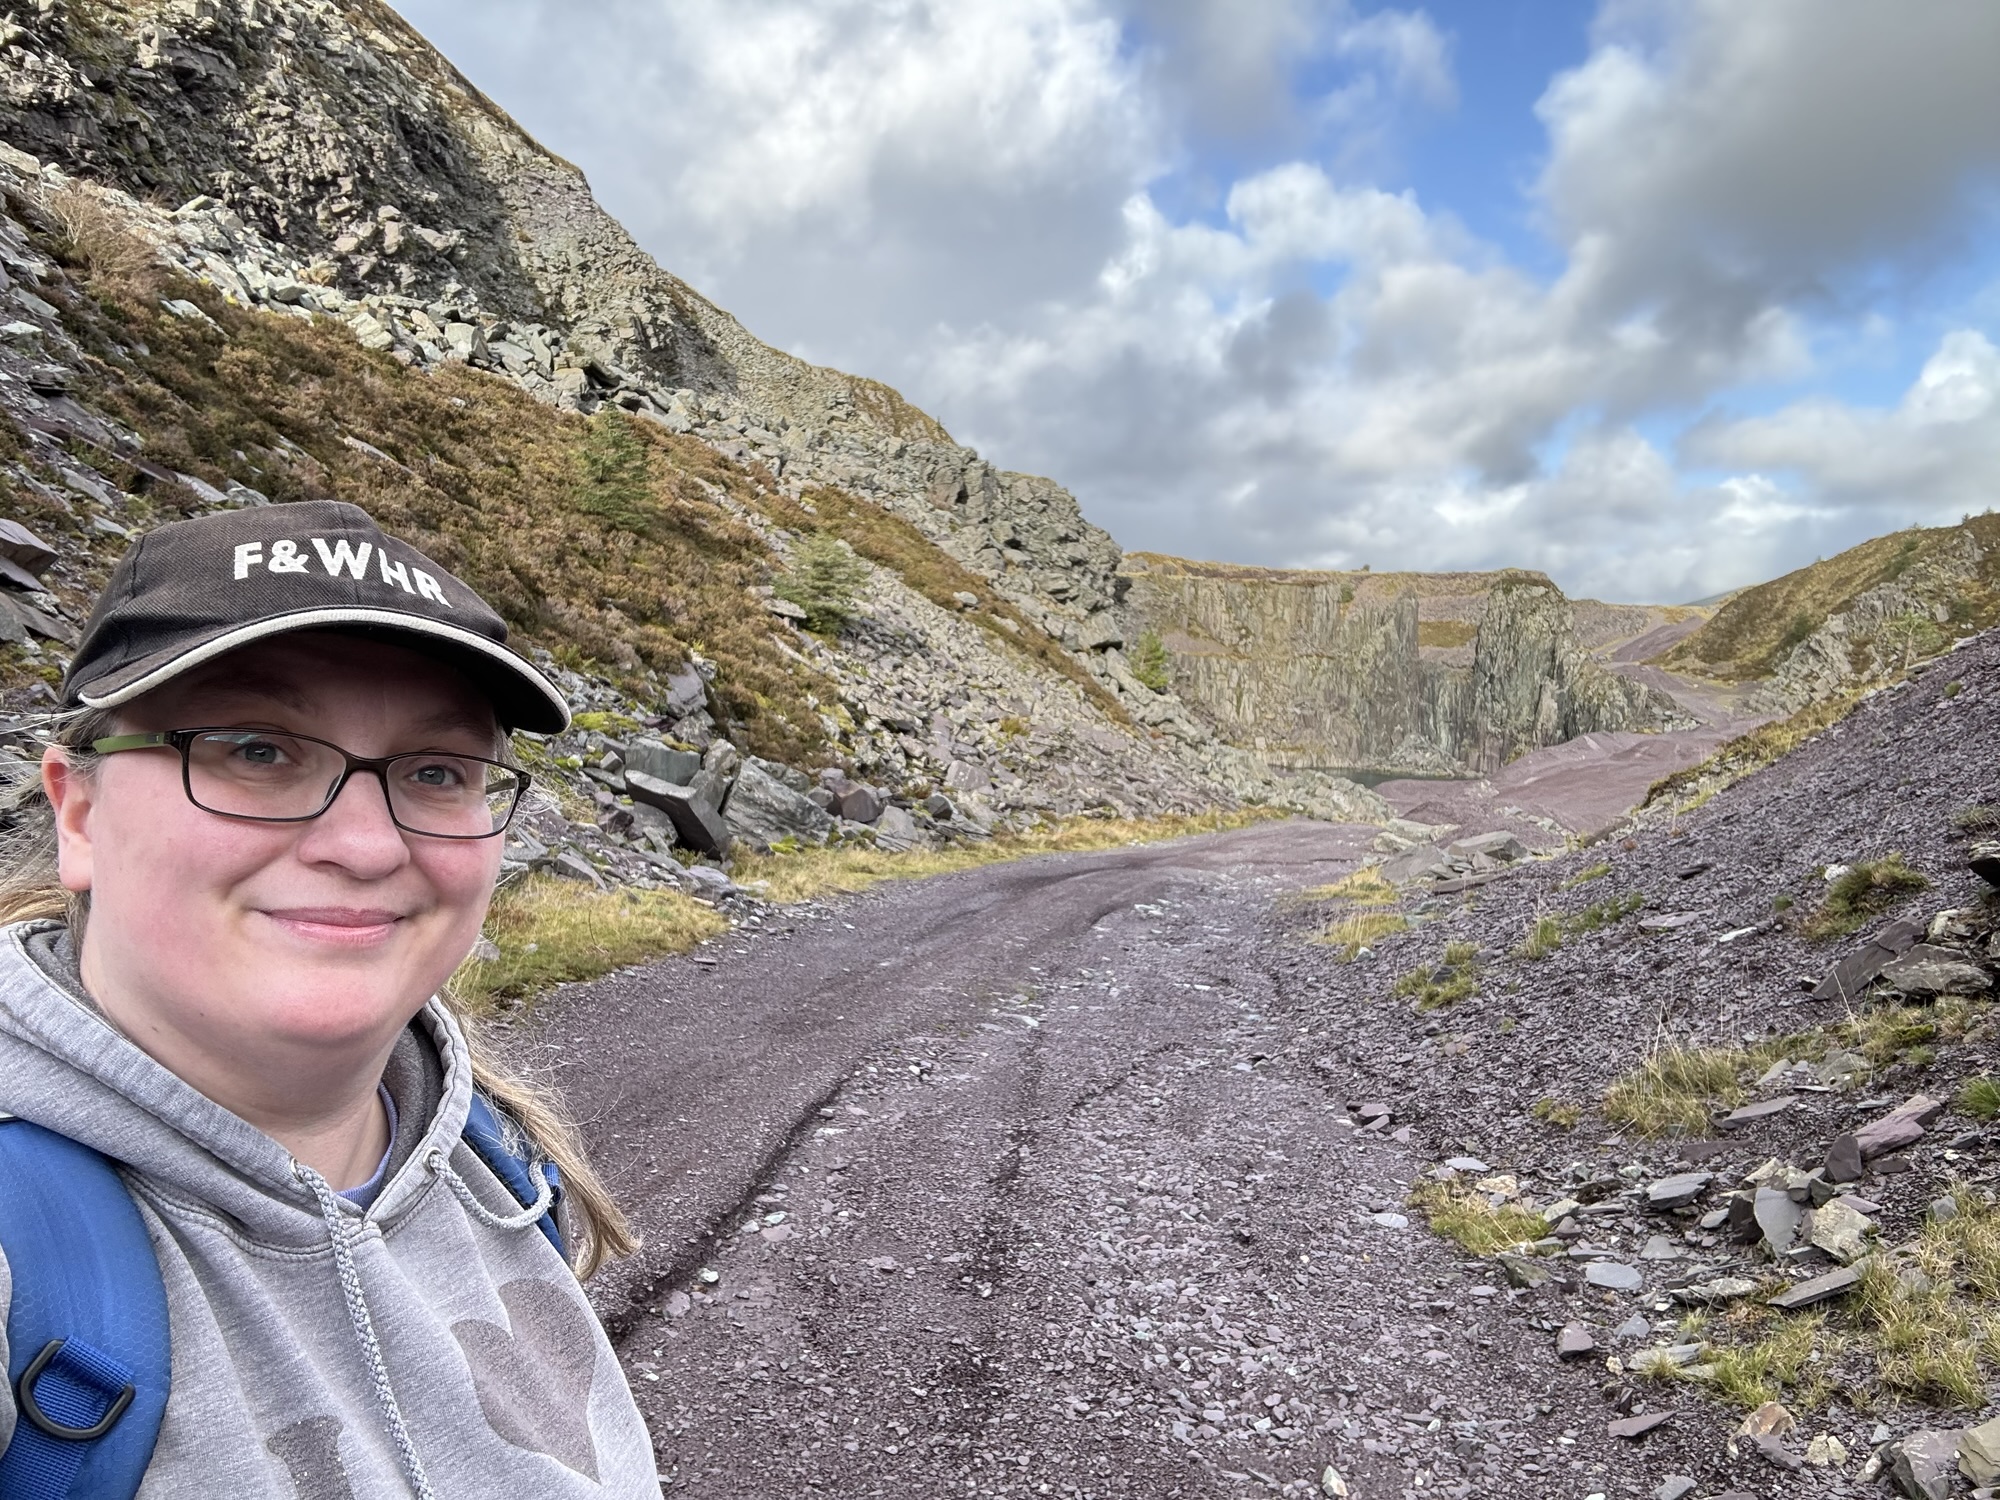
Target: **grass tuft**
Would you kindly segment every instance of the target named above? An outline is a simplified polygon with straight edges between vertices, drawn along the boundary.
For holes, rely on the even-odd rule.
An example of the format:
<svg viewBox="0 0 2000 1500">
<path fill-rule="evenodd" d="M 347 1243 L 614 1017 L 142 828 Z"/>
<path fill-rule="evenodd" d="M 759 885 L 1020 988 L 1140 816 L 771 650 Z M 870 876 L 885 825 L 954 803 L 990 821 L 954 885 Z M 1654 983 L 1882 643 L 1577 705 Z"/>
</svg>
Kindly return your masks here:
<svg viewBox="0 0 2000 1500">
<path fill-rule="evenodd" d="M 1988 1075 L 1983 1074 L 1963 1081 L 1957 1093 L 1954 1103 L 1959 1113 L 1981 1121 L 1989 1121 L 2000 1115 L 2000 1081 Z"/>
<path fill-rule="evenodd" d="M 601 891 L 580 882 L 544 875 L 531 875 L 496 892 L 484 930 L 501 952 L 498 960 L 468 960 L 451 979 L 454 994 L 476 1014 L 529 998 L 555 985 L 591 979 L 611 971 L 689 949 L 728 930 L 728 921 L 712 909 L 677 891 Z"/>
<path fill-rule="evenodd" d="M 1564 936 L 1561 922 L 1553 916 L 1544 916 L 1537 919 L 1522 942 L 1514 951 L 1516 957 L 1528 960 L 1539 960 L 1552 954 L 1561 948 Z"/>
<path fill-rule="evenodd" d="M 1417 1010 L 1426 1012 L 1454 1005 L 1476 993 L 1479 982 L 1477 944 L 1465 941 L 1455 941 L 1447 945 L 1441 963 L 1422 965 L 1401 977 L 1391 989 L 1392 996 L 1414 1000 Z"/>
<path fill-rule="evenodd" d="M 1381 873 L 1379 867 L 1370 866 L 1357 870 L 1335 882 L 1308 889 L 1301 893 L 1303 899 L 1316 901 L 1337 900 L 1356 906 L 1392 906 L 1398 898 L 1397 889 Z"/>
<path fill-rule="evenodd" d="M 1474 1255 L 1486 1256 L 1522 1248 L 1547 1236 L 1550 1227 L 1542 1214 L 1514 1203 L 1495 1206 L 1487 1197 L 1474 1191 L 1430 1179 L 1418 1183 L 1411 1193 L 1409 1204 L 1425 1214 L 1432 1232 L 1455 1242 Z"/>
<path fill-rule="evenodd" d="M 1399 913 L 1380 910 L 1364 909 L 1350 912 L 1334 920 L 1313 941 L 1341 949 L 1343 959 L 1351 962 L 1363 950 L 1371 947 L 1381 939 L 1408 930 L 1409 922 Z"/>
<path fill-rule="evenodd" d="M 1854 933 L 1873 917 L 1887 911 L 1908 894 L 1927 889 L 1932 882 L 1920 872 L 1909 867 L 1900 854 L 1892 853 L 1878 860 L 1858 862 L 1830 883 L 1821 906 L 1807 920 L 1803 930 L 1809 939 L 1822 940 Z"/>
<path fill-rule="evenodd" d="M 1549 1096 L 1537 1100 L 1530 1108 L 1529 1114 L 1537 1120 L 1563 1130 L 1573 1130 L 1581 1120 L 1584 1109 L 1581 1105 Z"/>
<path fill-rule="evenodd" d="M 2000 829 L 2000 807 L 1982 804 L 1971 804 L 1961 808 L 1954 814 L 1953 824 L 1958 831 L 1973 835 L 1989 835 Z"/>
<path fill-rule="evenodd" d="M 1611 873 L 1612 865 L 1607 861 L 1586 867 L 1561 885 L 1560 889 L 1567 890 L 1577 888 L 1603 878 Z"/>
<path fill-rule="evenodd" d="M 1602 1112 L 1611 1123 L 1630 1127 L 1643 1136 L 1656 1137 L 1677 1133 L 1699 1133 L 1708 1127 L 1714 1106 L 1739 1104 L 1745 1096 L 1740 1076 L 1756 1061 L 1749 1052 L 1728 1048 L 1691 1048 L 1675 1044 L 1658 1050 L 1637 1068 L 1615 1082 L 1606 1093 Z"/>
</svg>

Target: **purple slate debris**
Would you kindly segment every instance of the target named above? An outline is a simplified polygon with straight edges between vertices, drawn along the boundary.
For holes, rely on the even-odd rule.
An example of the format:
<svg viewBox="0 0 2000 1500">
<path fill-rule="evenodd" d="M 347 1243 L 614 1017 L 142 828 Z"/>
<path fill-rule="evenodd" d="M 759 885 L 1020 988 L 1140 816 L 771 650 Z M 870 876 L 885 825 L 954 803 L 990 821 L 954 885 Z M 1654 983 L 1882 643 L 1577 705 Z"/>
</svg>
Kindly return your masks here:
<svg viewBox="0 0 2000 1500">
<path fill-rule="evenodd" d="M 1795 1470 L 1801 1468 L 1803 1461 L 1801 1456 L 1790 1451 L 1778 1435 L 1769 1433 L 1753 1435 L 1752 1441 L 1758 1453 L 1765 1461 L 1778 1468 L 1786 1470 Z"/>
<path fill-rule="evenodd" d="M 1690 1204 L 1698 1199 L 1713 1181 L 1712 1173 L 1697 1171 L 1676 1174 L 1653 1183 L 1647 1190 L 1648 1207 L 1658 1210 L 1669 1210 Z"/>
<path fill-rule="evenodd" d="M 1868 1262 L 1864 1260 L 1798 1284 L 1768 1299 L 1768 1305 L 1787 1311 L 1797 1310 L 1843 1294 L 1858 1285 Z"/>
<path fill-rule="evenodd" d="M 1899 919 L 1887 925 L 1859 949 L 1837 963 L 1812 992 L 1813 999 L 1851 1001 L 1859 998 L 1892 961 L 1915 946 L 1924 935 L 1923 924 Z"/>
<path fill-rule="evenodd" d="M 1372 1101 L 1348 1106 L 1349 1110 L 1363 1125 L 1390 1118 L 1391 1112 L 1387 1105 L 1378 1101 Z"/>
<path fill-rule="evenodd" d="M 1717 1121 L 1717 1128 L 1726 1131 L 1734 1130 L 1778 1114 L 1792 1107 L 1798 1101 L 1795 1095 L 1785 1095 L 1738 1108 Z"/>
<path fill-rule="evenodd" d="M 1864 1163 L 1857 1137 L 1852 1133 L 1845 1133 L 1835 1138 L 1828 1149 L 1823 1168 L 1825 1179 L 1835 1183 L 1858 1181 L 1864 1175 Z"/>
<path fill-rule="evenodd" d="M 1614 1420 L 1608 1424 L 1607 1431 L 1609 1436 L 1636 1442 L 1674 1418 L 1678 1414 L 1672 1409 Z"/>
<path fill-rule="evenodd" d="M 1558 1334 L 1556 1350 L 1559 1359 L 1568 1359 L 1586 1356 L 1595 1352 L 1598 1347 L 1596 1340 L 1590 1329 L 1580 1324 L 1570 1324 L 1563 1327 Z"/>
<path fill-rule="evenodd" d="M 1637 924 L 1641 931 L 1658 932 L 1676 930 L 1690 925 L 1700 920 L 1700 913 L 1675 913 L 1642 917 Z"/>
</svg>

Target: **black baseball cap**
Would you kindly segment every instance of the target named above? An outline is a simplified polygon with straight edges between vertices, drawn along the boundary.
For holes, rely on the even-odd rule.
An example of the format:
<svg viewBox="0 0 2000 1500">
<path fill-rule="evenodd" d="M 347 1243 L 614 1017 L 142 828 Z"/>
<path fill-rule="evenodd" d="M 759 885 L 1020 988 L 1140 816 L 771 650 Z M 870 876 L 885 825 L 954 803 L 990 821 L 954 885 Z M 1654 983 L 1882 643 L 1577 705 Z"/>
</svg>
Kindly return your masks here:
<svg viewBox="0 0 2000 1500">
<path fill-rule="evenodd" d="M 409 544 L 383 533 L 366 511 L 344 502 L 312 501 L 210 514 L 160 527 L 140 537 L 123 556 L 93 610 L 63 683 L 63 707 L 107 708 L 123 704 L 226 652 L 274 636 L 301 630 L 352 630 L 388 639 L 450 662 L 488 694 L 503 725 L 547 734 L 569 726 L 569 707 L 552 681 L 506 645 L 507 625 L 472 589 Z"/>
</svg>

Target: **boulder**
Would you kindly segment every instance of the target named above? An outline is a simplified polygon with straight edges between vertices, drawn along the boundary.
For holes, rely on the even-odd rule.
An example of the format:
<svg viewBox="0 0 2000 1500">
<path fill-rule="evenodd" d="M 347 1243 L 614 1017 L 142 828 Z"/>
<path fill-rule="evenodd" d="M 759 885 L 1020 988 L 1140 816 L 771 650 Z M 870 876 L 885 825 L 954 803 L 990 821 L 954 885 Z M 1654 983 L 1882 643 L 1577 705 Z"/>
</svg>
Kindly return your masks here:
<svg viewBox="0 0 2000 1500">
<path fill-rule="evenodd" d="M 1829 1181 L 1837 1183 L 1858 1181 L 1863 1176 L 1864 1163 L 1857 1137 L 1852 1133 L 1844 1133 L 1833 1140 L 1829 1147 L 1822 1170 L 1824 1177 Z"/>
<path fill-rule="evenodd" d="M 57 551 L 25 526 L 11 519 L 0 518 L 0 558 L 14 565 L 29 581 L 23 586 L 31 589 L 39 587 L 37 580 L 46 567 L 57 559 Z"/>
<path fill-rule="evenodd" d="M 734 776 L 742 764 L 743 756 L 728 739 L 716 739 L 709 747 L 704 756 L 704 769 L 726 780 Z"/>
<path fill-rule="evenodd" d="M 1928 1000 L 1950 995 L 1959 996 L 1984 995 L 1993 989 L 1993 979 L 1986 969 L 1951 949 L 1920 942 L 1885 965 L 1880 972 L 1880 979 L 1911 999 Z"/>
<path fill-rule="evenodd" d="M 815 785 L 814 780 L 803 772 L 783 764 L 752 757 L 745 761 L 745 767 L 754 766 L 765 775 L 792 791 L 801 795 L 809 795 Z"/>
<path fill-rule="evenodd" d="M 644 838 L 658 846 L 671 848 L 680 842 L 678 831 L 671 817 L 656 806 L 635 798 L 631 813 L 635 835 Z"/>
<path fill-rule="evenodd" d="M 1961 1434 L 1956 1431 L 1921 1430 L 1905 1437 L 1890 1451 L 1888 1472 L 1891 1483 L 1898 1492 L 1912 1500 L 1949 1500 Z"/>
<path fill-rule="evenodd" d="M 1658 1210 L 1668 1210 L 1692 1204 L 1704 1193 L 1713 1180 L 1712 1174 L 1700 1171 L 1693 1171 L 1674 1175 L 1653 1183 L 1647 1190 L 1648 1207 Z"/>
<path fill-rule="evenodd" d="M 727 854 L 731 846 L 731 832 L 708 797 L 708 788 L 699 786 L 680 786 L 633 770 L 628 766 L 624 776 L 627 788 L 634 801 L 657 809 L 668 817 L 680 842 L 705 853 L 720 857 Z"/>
<path fill-rule="evenodd" d="M 1975 1486 L 1993 1486 L 2000 1483 L 2000 1418 L 1995 1418 L 1965 1431 L 1961 1436 L 1957 1452 L 1957 1462 L 1960 1474 Z"/>
<path fill-rule="evenodd" d="M 872 788 L 843 780 L 830 787 L 834 797 L 833 810 L 840 818 L 864 824 L 874 824 L 882 814 L 885 803 L 881 795 Z"/>
<path fill-rule="evenodd" d="M 663 706 L 664 716 L 669 719 L 678 719 L 706 707 L 707 684 L 701 673 L 692 664 L 666 677 L 667 690 Z"/>
<path fill-rule="evenodd" d="M 905 808 L 891 804 L 883 809 L 875 824 L 877 846 L 892 851 L 903 851 L 923 846 L 927 842 L 918 827 L 912 814 Z"/>
<path fill-rule="evenodd" d="M 1511 863 L 1527 857 L 1528 850 L 1515 835 L 1499 830 L 1454 841 L 1446 849 L 1446 854 L 1456 859 L 1471 860 L 1482 857 L 1503 863 Z"/>
<path fill-rule="evenodd" d="M 959 760 L 953 760 L 947 770 L 944 786 L 955 791 L 973 791 L 988 787 L 991 783 L 991 777 L 985 768 L 975 763 Z"/>
<path fill-rule="evenodd" d="M 636 771 L 661 781 L 680 786 L 689 785 L 703 768 L 703 758 L 692 751 L 676 749 L 654 739 L 640 738 L 630 742 L 625 753 L 625 765 L 628 772 Z"/>
<path fill-rule="evenodd" d="M 1824 1251 L 1842 1264 L 1847 1265 L 1863 1258 L 1868 1252 L 1867 1236 L 1874 1231 L 1873 1221 L 1836 1197 L 1810 1212 L 1803 1229 L 1806 1242 Z"/>
<path fill-rule="evenodd" d="M 732 835 L 755 848 L 767 850 L 784 839 L 805 843 L 824 843 L 834 830 L 834 819 L 810 800 L 805 791 L 792 788 L 772 774 L 768 763 L 752 758 L 744 763 L 723 806 L 722 817 Z"/>
<path fill-rule="evenodd" d="M 1837 963 L 1812 992 L 1814 999 L 1849 1002 L 1859 999 L 1890 963 L 1916 945 L 1925 934 L 1922 924 L 1903 919 L 1888 924 L 1858 949 Z"/>
</svg>

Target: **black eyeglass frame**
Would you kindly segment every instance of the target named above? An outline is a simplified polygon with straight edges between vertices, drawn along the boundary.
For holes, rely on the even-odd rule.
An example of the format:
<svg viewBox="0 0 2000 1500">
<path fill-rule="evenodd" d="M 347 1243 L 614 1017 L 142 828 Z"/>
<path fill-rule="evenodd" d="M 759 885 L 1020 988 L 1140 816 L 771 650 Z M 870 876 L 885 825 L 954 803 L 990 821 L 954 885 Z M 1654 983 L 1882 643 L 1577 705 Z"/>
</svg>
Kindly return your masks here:
<svg viewBox="0 0 2000 1500">
<path fill-rule="evenodd" d="M 235 725 L 217 725 L 161 732 L 118 735 L 92 741 L 89 748 L 100 755 L 153 747 L 174 748 L 181 758 L 184 792 L 191 805 L 214 816 L 270 823 L 297 823 L 315 820 L 330 809 L 356 771 L 375 775 L 383 788 L 385 806 L 394 825 L 401 831 L 421 837 L 470 842 L 502 835 L 509 829 L 532 778 L 527 771 L 495 759 L 450 751 L 411 751 L 380 758 L 359 757 L 328 740 L 295 732 Z M 199 801 L 192 788 L 190 747 L 199 736 L 218 733 L 265 734 L 321 745 L 341 756 L 345 763 L 321 807 L 312 813 L 293 817 L 272 817 L 217 810 Z M 387 768 L 396 761 L 429 754 L 441 754 L 502 769 L 516 778 L 514 797 L 499 825 L 484 834 L 442 834 L 412 827 L 399 818 L 387 779 Z"/>
</svg>

